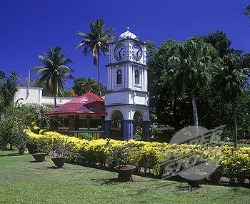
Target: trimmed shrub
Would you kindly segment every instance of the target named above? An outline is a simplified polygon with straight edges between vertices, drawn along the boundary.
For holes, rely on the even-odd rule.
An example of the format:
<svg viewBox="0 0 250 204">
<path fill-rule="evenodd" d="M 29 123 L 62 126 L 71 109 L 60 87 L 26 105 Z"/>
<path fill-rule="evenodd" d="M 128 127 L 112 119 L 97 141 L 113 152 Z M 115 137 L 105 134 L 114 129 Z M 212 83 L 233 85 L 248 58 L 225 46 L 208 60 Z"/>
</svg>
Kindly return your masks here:
<svg viewBox="0 0 250 204">
<path fill-rule="evenodd" d="M 200 156 L 207 161 L 220 160 L 218 167 L 210 177 L 212 179 L 218 181 L 221 176 L 226 176 L 232 181 L 242 182 L 246 179 L 250 177 L 250 147 L 244 147 L 236 149 L 227 146 L 217 147 L 208 147 L 204 148 L 198 145 L 174 144 L 152 142 L 136 141 L 132 140 L 128 141 L 118 141 L 111 139 L 107 139 L 89 140 L 66 136 L 56 132 L 52 132 L 48 131 L 37 134 L 26 129 L 25 133 L 28 137 L 28 142 L 31 144 L 37 145 L 39 151 L 48 152 L 54 151 L 65 156 L 68 160 L 75 161 L 80 161 L 87 164 L 113 167 L 117 165 L 127 163 L 135 165 L 139 168 L 143 168 L 156 176 L 160 176 L 163 172 L 164 168 L 164 161 L 176 160 L 174 158 L 189 158 L 189 155 L 196 155 Z"/>
</svg>

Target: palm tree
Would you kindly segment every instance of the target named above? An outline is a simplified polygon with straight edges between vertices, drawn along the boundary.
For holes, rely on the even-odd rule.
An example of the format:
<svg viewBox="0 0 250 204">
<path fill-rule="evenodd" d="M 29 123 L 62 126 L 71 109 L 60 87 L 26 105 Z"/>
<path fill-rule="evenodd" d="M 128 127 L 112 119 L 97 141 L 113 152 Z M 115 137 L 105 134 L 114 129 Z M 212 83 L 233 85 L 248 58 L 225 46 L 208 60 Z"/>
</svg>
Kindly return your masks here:
<svg viewBox="0 0 250 204">
<path fill-rule="evenodd" d="M 66 77 L 67 79 L 71 79 L 75 78 L 68 72 L 74 72 L 74 70 L 66 65 L 73 62 L 70 58 L 64 58 L 65 53 L 62 52 L 62 48 L 59 46 L 54 47 L 56 48 L 49 47 L 49 51 L 38 56 L 38 57 L 44 65 L 42 66 L 37 66 L 32 69 L 32 70 L 36 71 L 39 76 L 40 74 L 40 76 L 37 82 L 42 84 L 45 83 L 45 91 L 46 91 L 54 96 L 54 104 L 56 108 L 56 97 L 63 89 L 63 84 L 67 84 Z"/>
<path fill-rule="evenodd" d="M 209 44 L 205 43 L 202 39 L 197 37 L 189 38 L 185 43 L 179 43 L 176 52 L 173 56 L 169 58 L 169 64 L 172 68 L 170 72 L 174 79 L 174 86 L 177 91 L 183 95 L 187 95 L 191 99 L 192 105 L 194 122 L 194 126 L 198 126 L 198 112 L 196 102 L 196 94 L 199 90 L 208 85 L 211 79 L 212 68 L 216 65 L 213 60 L 216 50 Z"/>
<path fill-rule="evenodd" d="M 17 88 L 19 84 L 18 82 L 17 82 L 19 78 L 19 74 L 15 71 L 12 71 L 10 75 L 6 77 L 4 73 L 5 72 L 1 72 L 1 80 L 0 87 L 3 104 L 4 109 L 5 108 L 8 107 L 11 103 L 12 101 L 13 103 L 15 93 L 19 90 Z"/>
<path fill-rule="evenodd" d="M 78 32 L 77 31 L 77 35 L 83 37 L 83 40 L 79 42 L 79 43 L 76 47 L 76 48 L 83 47 L 83 52 L 82 52 L 86 57 L 89 52 L 92 52 L 93 60 L 93 64 L 97 66 L 98 76 L 99 92 L 99 96 L 101 96 L 100 80 L 99 59 L 101 53 L 104 55 L 108 53 L 108 44 L 110 40 L 114 37 L 114 34 L 112 33 L 113 29 L 114 28 L 110 27 L 106 30 L 104 30 L 104 21 L 101 19 L 97 18 L 96 21 L 91 20 L 90 23 L 90 30 L 88 33 Z"/>
<path fill-rule="evenodd" d="M 237 131 L 237 101 L 241 95 L 245 92 L 244 85 L 246 84 L 248 77 L 248 72 L 250 72 L 250 68 L 244 68 L 244 64 L 243 57 L 236 54 L 228 54 L 223 57 L 223 65 L 220 70 L 219 68 L 214 78 L 214 83 L 220 91 L 222 94 L 223 98 L 227 101 L 231 103 L 232 107 L 233 118 L 234 128 L 234 146 L 236 149 L 237 145 L 237 136 L 238 138 Z"/>
</svg>

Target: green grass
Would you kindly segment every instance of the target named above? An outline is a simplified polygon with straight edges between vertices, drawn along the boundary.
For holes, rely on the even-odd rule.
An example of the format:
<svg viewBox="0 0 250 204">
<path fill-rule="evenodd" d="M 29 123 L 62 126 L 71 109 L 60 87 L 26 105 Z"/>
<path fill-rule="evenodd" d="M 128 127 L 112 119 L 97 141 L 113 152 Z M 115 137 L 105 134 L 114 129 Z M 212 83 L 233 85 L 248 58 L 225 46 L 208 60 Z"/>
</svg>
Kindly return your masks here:
<svg viewBox="0 0 250 204">
<path fill-rule="evenodd" d="M 180 204 L 185 203 L 228 203 L 248 203 L 250 199 L 250 193 L 249 189 L 240 187 L 233 187 L 204 185 L 199 189 L 194 190 L 190 192 L 186 183 L 148 178 L 133 175 L 134 182 L 119 182 L 117 179 L 117 173 L 98 169 L 69 164 L 65 164 L 64 168 L 60 169 L 54 168 L 51 160 L 48 156 L 45 162 L 40 163 L 34 162 L 32 155 L 27 155 L 19 156 L 14 152 L 7 151 L 7 152 L 0 151 L 0 203 L 23 203 L 27 204 L 32 203 L 75 203 L 86 203 L 90 204 L 95 203 L 118 203 L 176 203 Z"/>
</svg>

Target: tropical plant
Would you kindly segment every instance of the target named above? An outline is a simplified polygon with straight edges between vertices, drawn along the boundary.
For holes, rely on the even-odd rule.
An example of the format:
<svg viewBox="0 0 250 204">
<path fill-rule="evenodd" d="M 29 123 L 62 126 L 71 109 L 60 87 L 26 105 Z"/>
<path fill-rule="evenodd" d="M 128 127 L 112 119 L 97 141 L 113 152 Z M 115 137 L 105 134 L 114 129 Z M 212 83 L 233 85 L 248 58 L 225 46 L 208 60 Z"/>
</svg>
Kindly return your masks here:
<svg viewBox="0 0 250 204">
<path fill-rule="evenodd" d="M 91 141 L 92 139 L 93 141 L 93 137 L 88 133 L 82 133 L 79 135 L 79 139 L 83 139 Z"/>
<path fill-rule="evenodd" d="M 208 86 L 211 80 L 212 76 L 212 70 L 217 64 L 215 61 L 217 52 L 211 45 L 204 42 L 202 38 L 194 37 L 189 39 L 183 43 L 179 43 L 178 47 L 176 51 L 169 59 L 169 65 L 171 66 L 170 75 L 172 75 L 174 82 L 173 84 L 177 91 L 183 95 L 187 95 L 192 103 L 193 117 L 195 126 L 198 126 L 198 113 L 196 101 L 196 96 L 197 92 L 203 88 Z"/>
<path fill-rule="evenodd" d="M 73 83 L 74 83 L 72 90 L 79 96 L 85 93 L 90 92 L 94 93 L 98 95 L 99 93 L 99 88 L 101 89 L 101 93 L 105 95 L 106 89 L 107 88 L 100 83 L 99 85 L 94 79 L 89 77 L 90 78 L 76 78 Z"/>
<path fill-rule="evenodd" d="M 250 71 L 250 69 L 243 66 L 244 61 L 242 57 L 236 54 L 228 54 L 223 57 L 223 65 L 220 70 L 219 68 L 215 74 L 214 81 L 218 89 L 217 89 L 222 95 L 224 99 L 225 100 L 231 103 L 234 125 L 234 146 L 237 147 L 237 136 L 238 138 L 237 131 L 237 106 L 238 100 L 243 93 L 245 92 L 244 85 L 247 82 L 248 74 Z"/>
<path fill-rule="evenodd" d="M 250 127 L 249 123 L 250 119 L 250 90 L 248 90 L 240 97 L 237 109 L 238 111 L 238 116 L 237 114 L 238 121 L 237 119 L 238 125 L 239 139 L 242 139 L 243 143 L 245 139 L 246 140 L 249 140 L 249 144 L 250 142 Z"/>
<path fill-rule="evenodd" d="M 12 104 L 8 106 L 5 111 L 5 115 L 4 119 L 0 121 L 0 139 L 3 145 L 5 145 L 9 144 L 11 149 L 15 145 L 18 149 L 23 150 L 26 144 L 27 140 L 26 136 L 23 132 L 25 128 L 32 128 L 33 125 L 37 123 L 41 128 L 42 124 L 47 125 L 48 123 L 48 118 L 43 114 L 48 111 L 47 107 L 35 104 L 28 104 L 10 103 Z"/>
<path fill-rule="evenodd" d="M 203 36 L 203 38 L 205 42 L 210 44 L 217 50 L 220 57 L 222 57 L 227 54 L 228 54 L 234 50 L 231 47 L 230 49 L 231 41 L 227 38 L 226 33 L 222 32 L 223 31 L 216 30 L 215 32 L 207 35 Z"/>
<path fill-rule="evenodd" d="M 109 41 L 113 38 L 114 34 L 112 33 L 113 29 L 112 27 L 107 28 L 109 29 L 104 30 L 104 21 L 101 19 L 97 18 L 96 21 L 91 20 L 90 23 L 90 31 L 87 33 L 81 32 L 77 32 L 77 35 L 83 37 L 83 40 L 79 42 L 79 43 L 76 47 L 76 48 L 83 47 L 83 52 L 82 52 L 86 57 L 89 52 L 92 52 L 93 60 L 93 64 L 97 66 L 98 76 L 99 92 L 99 96 L 101 96 L 100 80 L 99 59 L 101 53 L 104 55 L 108 53 L 108 45 Z"/>
<path fill-rule="evenodd" d="M 56 46 L 55 48 L 49 47 L 49 51 L 47 53 L 45 52 L 38 56 L 38 57 L 41 61 L 43 64 L 43 66 L 37 66 L 32 69 L 33 70 L 40 76 L 37 83 L 45 84 L 45 88 L 44 86 L 45 91 L 53 95 L 54 97 L 54 104 L 56 108 L 56 98 L 58 94 L 62 92 L 63 88 L 63 84 L 67 83 L 66 79 L 71 79 L 75 78 L 68 72 L 74 72 L 74 70 L 66 65 L 73 62 L 70 58 L 64 58 L 65 54 L 60 46 Z"/>
<path fill-rule="evenodd" d="M 15 71 L 12 71 L 10 75 L 8 76 L 5 75 L 4 72 L 1 71 L 1 75 L 0 80 L 1 81 L 0 86 L 0 90 L 1 90 L 0 94 L 2 99 L 3 107 L 7 107 L 13 102 L 15 93 L 16 93 L 18 89 L 17 89 L 19 84 L 18 82 L 19 78 L 19 74 Z"/>
</svg>

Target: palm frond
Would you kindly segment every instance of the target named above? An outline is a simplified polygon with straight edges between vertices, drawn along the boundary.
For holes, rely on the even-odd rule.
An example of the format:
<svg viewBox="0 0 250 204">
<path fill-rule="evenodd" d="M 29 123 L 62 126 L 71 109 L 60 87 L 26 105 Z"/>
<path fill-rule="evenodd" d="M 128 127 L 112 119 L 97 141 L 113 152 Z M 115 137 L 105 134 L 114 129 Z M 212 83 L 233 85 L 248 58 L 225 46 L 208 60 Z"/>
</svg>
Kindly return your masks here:
<svg viewBox="0 0 250 204">
<path fill-rule="evenodd" d="M 62 52 L 62 48 L 61 46 L 58 46 L 54 47 L 49 47 L 49 51 L 48 52 L 38 56 L 38 57 L 42 62 L 45 65 L 41 66 L 37 66 L 31 69 L 34 71 L 39 75 L 41 75 L 37 81 L 39 83 L 44 84 L 45 91 L 49 94 L 51 95 L 58 94 L 59 91 L 63 89 L 63 85 L 66 81 L 67 80 L 65 78 L 69 79 L 73 79 L 74 77 L 68 72 L 74 72 L 74 70 L 65 64 L 72 63 L 72 60 L 69 58 L 64 58 L 65 52 Z"/>
</svg>

